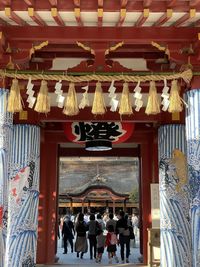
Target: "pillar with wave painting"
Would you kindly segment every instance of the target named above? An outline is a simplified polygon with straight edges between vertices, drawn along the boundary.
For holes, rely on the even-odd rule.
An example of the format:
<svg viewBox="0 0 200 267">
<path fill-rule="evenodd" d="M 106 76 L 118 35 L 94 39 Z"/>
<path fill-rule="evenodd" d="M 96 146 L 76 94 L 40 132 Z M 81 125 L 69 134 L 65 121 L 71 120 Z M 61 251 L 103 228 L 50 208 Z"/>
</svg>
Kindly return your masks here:
<svg viewBox="0 0 200 267">
<path fill-rule="evenodd" d="M 9 189 L 8 210 L 9 214 L 8 219 L 8 229 L 6 253 L 5 267 L 10 267 L 35 266 L 36 262 L 37 227 L 38 219 L 39 184 L 39 173 L 40 151 L 40 130 L 38 126 L 24 125 L 15 125 L 13 128 L 13 133 L 11 157 L 11 167 L 9 181 Z"/>
<path fill-rule="evenodd" d="M 160 195 L 160 214 L 161 246 L 161 266 L 164 267 L 170 266 L 183 267 L 191 267 L 192 262 L 191 247 L 191 233 L 190 229 L 189 206 L 190 205 L 189 192 L 187 169 L 186 150 L 185 125 L 169 125 L 161 126 L 158 133 L 159 145 L 159 173 Z"/>
</svg>

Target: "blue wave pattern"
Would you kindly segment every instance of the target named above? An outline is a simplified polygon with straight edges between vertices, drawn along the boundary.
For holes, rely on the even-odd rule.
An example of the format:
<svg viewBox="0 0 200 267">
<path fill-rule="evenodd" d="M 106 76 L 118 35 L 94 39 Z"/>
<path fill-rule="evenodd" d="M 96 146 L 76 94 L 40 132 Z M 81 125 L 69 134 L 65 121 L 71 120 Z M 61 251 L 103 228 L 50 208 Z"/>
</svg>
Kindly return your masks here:
<svg viewBox="0 0 200 267">
<path fill-rule="evenodd" d="M 172 153 L 174 149 L 178 149 L 184 153 L 186 150 L 185 127 L 182 125 L 168 125 L 160 127 L 158 135 L 159 139 L 159 166 L 160 200 L 160 212 L 161 246 L 161 267 L 192 267 L 191 250 L 191 238 L 189 212 L 189 189 L 188 182 L 181 187 L 181 190 L 178 190 L 179 178 L 177 175 L 177 167 L 172 159 Z"/>
<path fill-rule="evenodd" d="M 191 221 L 192 241 L 192 245 L 193 267 L 200 267 L 200 90 L 196 89 L 186 92 L 186 100 L 188 104 L 188 108 L 186 111 L 186 132 L 187 148 L 188 170 L 190 190 L 191 194 L 190 196 L 191 200 L 190 211 Z"/>
<path fill-rule="evenodd" d="M 37 126 L 23 125 L 15 125 L 13 131 L 13 140 L 11 152 L 10 178 L 9 183 L 9 193 L 8 210 L 9 214 L 8 219 L 8 231 L 6 249 L 5 267 L 31 267 L 35 266 L 36 262 L 37 227 L 38 219 L 39 184 L 39 172 L 40 150 L 40 130 Z"/>
<path fill-rule="evenodd" d="M 170 123 L 169 125 L 165 125 L 160 127 L 158 130 L 158 134 L 159 138 L 158 141 L 159 155 L 159 159 L 166 158 L 171 158 L 173 150 L 177 148 L 177 149 L 181 150 L 185 155 L 186 153 L 186 142 L 185 129 L 185 125 L 175 124 L 171 125 Z"/>
<path fill-rule="evenodd" d="M 0 267 L 4 267 L 5 266 L 4 262 L 5 248 L 6 244 L 7 224 L 7 219 L 8 197 L 8 174 L 9 164 L 10 146 L 11 142 L 10 141 L 12 136 L 13 116 L 12 114 L 7 112 L 6 110 L 8 95 L 9 91 L 5 89 L 0 89 Z"/>
</svg>

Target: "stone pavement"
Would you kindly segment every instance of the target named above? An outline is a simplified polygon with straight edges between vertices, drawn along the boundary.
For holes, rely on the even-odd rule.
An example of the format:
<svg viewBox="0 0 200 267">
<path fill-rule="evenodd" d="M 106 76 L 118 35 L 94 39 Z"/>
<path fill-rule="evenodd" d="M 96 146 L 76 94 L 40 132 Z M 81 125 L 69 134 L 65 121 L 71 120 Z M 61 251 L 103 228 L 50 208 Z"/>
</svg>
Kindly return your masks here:
<svg viewBox="0 0 200 267">
<path fill-rule="evenodd" d="M 71 253 L 71 251 L 69 247 L 69 252 L 66 254 L 62 254 L 63 252 L 63 247 L 62 249 L 60 243 L 58 243 L 58 251 L 57 255 L 59 259 L 58 263 L 54 265 L 46 265 L 44 266 L 47 267 L 54 267 L 58 266 L 63 267 L 74 267 L 78 266 L 83 267 L 97 267 L 95 266 L 104 267 L 113 267 L 111 266 L 118 267 L 136 267 L 136 266 L 140 267 L 144 267 L 145 266 L 141 264 L 138 259 L 140 257 L 139 248 L 139 244 L 134 245 L 132 242 L 131 247 L 131 254 L 129 258 L 130 263 L 128 264 L 124 264 L 120 263 L 116 264 L 113 260 L 113 264 L 108 264 L 108 258 L 106 249 L 103 255 L 102 262 L 101 264 L 97 263 L 93 260 L 90 260 L 89 253 L 89 252 L 85 254 L 84 255 L 83 259 L 78 258 L 76 257 L 76 253 Z M 117 252 L 118 258 L 119 256 L 119 247 Z M 37 267 L 41 266 L 41 267 L 45 265 L 38 265 L 37 266 Z"/>
</svg>

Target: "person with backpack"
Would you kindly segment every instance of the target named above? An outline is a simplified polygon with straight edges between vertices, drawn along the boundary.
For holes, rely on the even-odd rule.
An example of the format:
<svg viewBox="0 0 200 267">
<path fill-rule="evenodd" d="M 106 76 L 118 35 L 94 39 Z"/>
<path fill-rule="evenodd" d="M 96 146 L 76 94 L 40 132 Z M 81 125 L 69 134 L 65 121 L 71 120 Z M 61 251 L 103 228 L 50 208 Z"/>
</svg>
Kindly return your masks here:
<svg viewBox="0 0 200 267">
<path fill-rule="evenodd" d="M 107 246 L 108 257 L 109 259 L 109 264 L 112 264 L 112 258 L 114 257 L 117 264 L 119 262 L 118 257 L 116 255 L 117 248 L 116 245 L 118 244 L 117 235 L 115 234 L 113 225 L 109 225 L 108 228 L 108 232 L 106 238 L 105 246 Z"/>
</svg>

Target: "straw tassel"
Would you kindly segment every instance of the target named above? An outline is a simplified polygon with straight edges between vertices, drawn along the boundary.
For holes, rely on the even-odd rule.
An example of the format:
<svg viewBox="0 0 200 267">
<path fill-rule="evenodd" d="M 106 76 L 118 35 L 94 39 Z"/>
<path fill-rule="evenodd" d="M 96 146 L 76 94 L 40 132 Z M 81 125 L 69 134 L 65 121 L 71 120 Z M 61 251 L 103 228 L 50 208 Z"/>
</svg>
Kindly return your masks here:
<svg viewBox="0 0 200 267">
<path fill-rule="evenodd" d="M 94 97 L 92 108 L 92 113 L 95 115 L 101 115 L 105 114 L 106 110 L 106 107 L 102 91 L 101 83 L 99 82 L 97 82 Z"/>
<path fill-rule="evenodd" d="M 48 94 L 48 90 L 47 83 L 45 80 L 42 80 L 41 83 L 40 90 L 37 96 L 37 100 L 34 110 L 40 113 L 48 113 L 50 110 L 50 98 Z"/>
<path fill-rule="evenodd" d="M 63 112 L 64 114 L 70 116 L 74 116 L 78 114 L 79 112 L 78 104 L 77 99 L 75 88 L 75 87 L 74 83 L 70 83 L 68 92 L 67 96 L 65 100 Z"/>
<path fill-rule="evenodd" d="M 179 94 L 180 90 L 180 87 L 178 86 L 178 82 L 177 80 L 173 80 L 171 85 L 171 89 L 169 99 L 169 103 L 170 101 L 168 111 L 171 113 L 181 112 L 183 110 L 183 106 L 181 98 Z"/>
<path fill-rule="evenodd" d="M 155 81 L 150 81 L 150 86 L 148 99 L 146 108 L 145 113 L 148 115 L 152 114 L 154 115 L 160 113 L 160 103 L 156 88 Z"/>
<path fill-rule="evenodd" d="M 131 115 L 133 113 L 131 101 L 129 90 L 128 83 L 125 82 L 123 85 L 123 89 L 120 100 L 119 107 L 119 114 L 122 115 Z"/>
<path fill-rule="evenodd" d="M 22 105 L 22 99 L 20 93 L 20 89 L 19 84 L 17 79 L 13 79 L 12 81 L 12 85 L 10 91 L 10 92 L 8 99 L 8 103 L 7 110 L 9 112 L 15 113 L 13 112 L 19 112 L 23 110 Z"/>
</svg>

